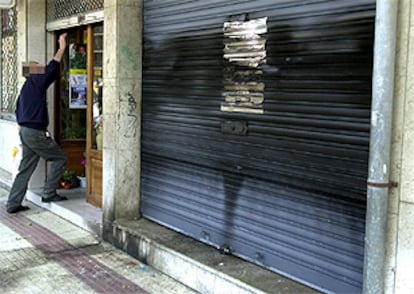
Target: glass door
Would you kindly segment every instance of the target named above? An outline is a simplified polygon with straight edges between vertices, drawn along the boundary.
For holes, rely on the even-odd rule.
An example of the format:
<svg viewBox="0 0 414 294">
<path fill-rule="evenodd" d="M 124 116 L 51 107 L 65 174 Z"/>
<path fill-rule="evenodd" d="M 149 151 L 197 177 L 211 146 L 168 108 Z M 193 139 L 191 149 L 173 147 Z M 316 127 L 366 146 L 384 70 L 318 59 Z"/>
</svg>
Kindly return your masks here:
<svg viewBox="0 0 414 294">
<path fill-rule="evenodd" d="M 86 149 L 87 115 L 86 93 L 87 89 L 87 66 L 86 62 L 87 34 L 87 28 L 83 26 L 67 30 L 67 48 L 61 62 L 62 70 L 62 74 L 60 82 L 58 86 L 59 92 L 56 96 L 57 100 L 55 127 L 55 137 L 68 158 L 66 169 L 70 173 L 81 177 L 85 176 L 84 162 Z M 63 32 L 58 32 L 57 37 Z"/>
</svg>

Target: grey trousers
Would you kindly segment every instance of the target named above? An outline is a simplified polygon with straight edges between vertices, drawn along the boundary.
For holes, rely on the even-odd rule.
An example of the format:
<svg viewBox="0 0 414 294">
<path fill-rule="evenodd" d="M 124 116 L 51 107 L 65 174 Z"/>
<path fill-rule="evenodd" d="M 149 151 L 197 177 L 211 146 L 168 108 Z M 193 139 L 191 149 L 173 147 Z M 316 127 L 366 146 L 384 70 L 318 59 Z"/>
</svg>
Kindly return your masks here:
<svg viewBox="0 0 414 294">
<path fill-rule="evenodd" d="M 56 142 L 44 131 L 29 128 L 25 127 L 21 127 L 19 133 L 22 145 L 22 157 L 17 174 L 14 181 L 7 201 L 6 208 L 10 209 L 18 207 L 22 203 L 28 187 L 28 183 L 33 173 L 36 168 L 40 158 L 42 158 L 51 163 L 47 171 L 47 175 L 42 193 L 42 197 L 47 198 L 54 196 L 62 176 L 64 172 L 67 159 L 65 154 Z"/>
</svg>

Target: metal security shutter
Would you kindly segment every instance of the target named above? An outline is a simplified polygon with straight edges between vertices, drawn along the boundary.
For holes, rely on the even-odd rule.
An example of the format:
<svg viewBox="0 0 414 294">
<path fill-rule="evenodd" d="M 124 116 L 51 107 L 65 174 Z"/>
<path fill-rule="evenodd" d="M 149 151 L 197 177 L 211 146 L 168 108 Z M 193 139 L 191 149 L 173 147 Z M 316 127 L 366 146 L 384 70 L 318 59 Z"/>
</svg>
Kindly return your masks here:
<svg viewBox="0 0 414 294">
<path fill-rule="evenodd" d="M 371 78 L 375 13 L 375 0 L 272 0 L 242 1 L 146 0 L 144 4 L 144 35 L 141 208 L 143 216 L 207 243 L 326 292 L 352 293 L 361 292 L 366 201 L 366 188 L 370 119 Z M 263 68 L 264 95 L 263 114 L 228 112 L 219 110 L 223 99 L 223 22 L 243 14 L 250 19 L 267 17 L 266 49 L 268 62 Z"/>
</svg>

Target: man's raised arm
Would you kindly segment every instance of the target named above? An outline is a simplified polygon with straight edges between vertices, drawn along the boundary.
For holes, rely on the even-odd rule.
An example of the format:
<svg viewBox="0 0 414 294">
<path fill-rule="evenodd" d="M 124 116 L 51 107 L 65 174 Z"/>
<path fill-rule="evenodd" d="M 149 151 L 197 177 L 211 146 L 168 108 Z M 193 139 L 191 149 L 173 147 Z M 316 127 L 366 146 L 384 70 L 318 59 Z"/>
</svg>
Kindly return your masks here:
<svg viewBox="0 0 414 294">
<path fill-rule="evenodd" d="M 58 62 L 61 62 L 63 55 L 65 51 L 66 45 L 66 39 L 67 33 L 65 33 L 59 36 L 59 38 L 58 43 L 59 41 L 59 48 L 55 55 L 53 59 Z"/>
</svg>

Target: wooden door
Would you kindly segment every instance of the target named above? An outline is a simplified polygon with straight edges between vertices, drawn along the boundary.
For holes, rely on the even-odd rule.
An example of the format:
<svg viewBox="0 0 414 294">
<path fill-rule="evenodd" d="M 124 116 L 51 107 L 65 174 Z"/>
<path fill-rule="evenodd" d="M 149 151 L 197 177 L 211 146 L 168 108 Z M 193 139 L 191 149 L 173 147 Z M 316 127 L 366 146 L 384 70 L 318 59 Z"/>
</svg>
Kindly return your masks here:
<svg viewBox="0 0 414 294">
<path fill-rule="evenodd" d="M 103 23 L 89 25 L 87 29 L 88 43 L 88 59 L 87 66 L 88 70 L 87 113 L 87 145 L 86 143 L 87 166 L 86 170 L 87 174 L 87 185 L 86 200 L 95 206 L 102 207 L 102 138 L 103 134 L 102 103 L 102 65 L 103 43 Z"/>
</svg>

